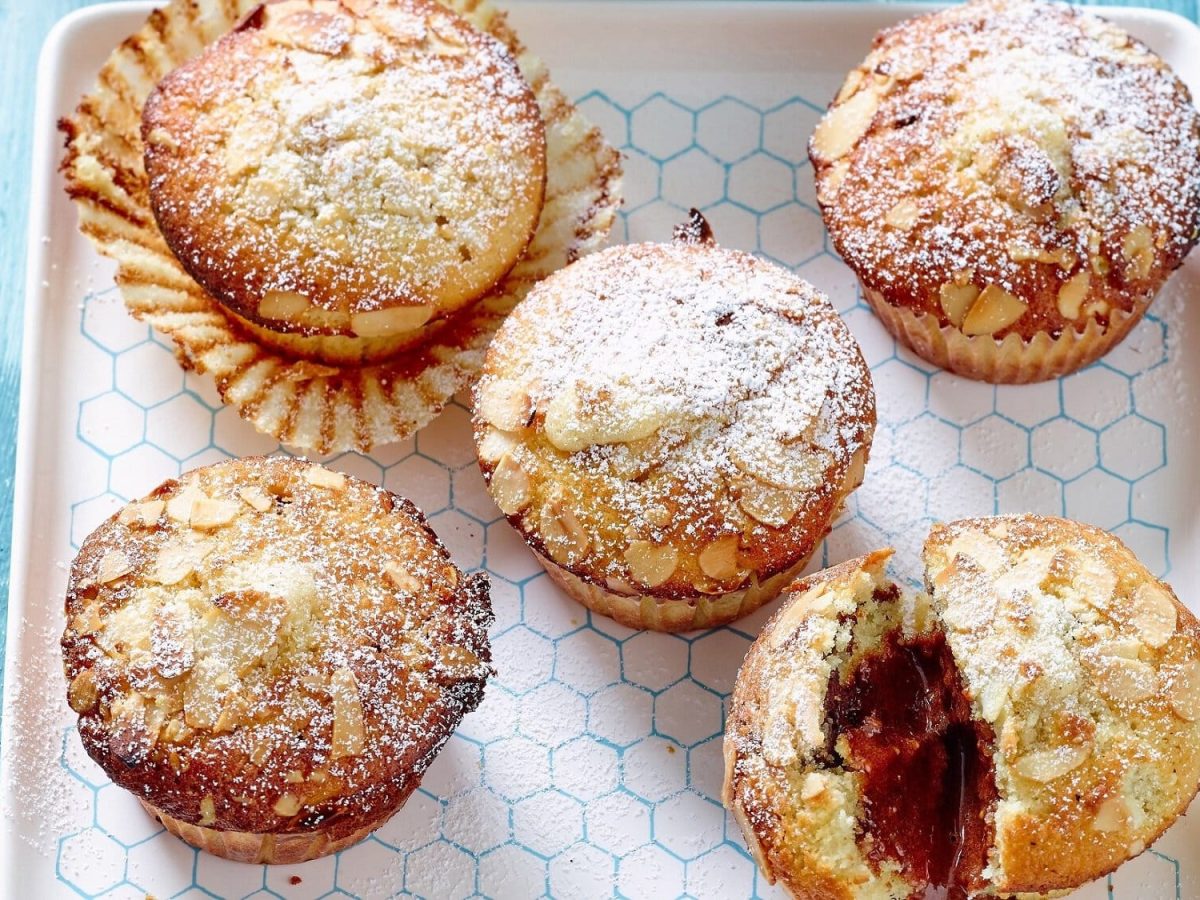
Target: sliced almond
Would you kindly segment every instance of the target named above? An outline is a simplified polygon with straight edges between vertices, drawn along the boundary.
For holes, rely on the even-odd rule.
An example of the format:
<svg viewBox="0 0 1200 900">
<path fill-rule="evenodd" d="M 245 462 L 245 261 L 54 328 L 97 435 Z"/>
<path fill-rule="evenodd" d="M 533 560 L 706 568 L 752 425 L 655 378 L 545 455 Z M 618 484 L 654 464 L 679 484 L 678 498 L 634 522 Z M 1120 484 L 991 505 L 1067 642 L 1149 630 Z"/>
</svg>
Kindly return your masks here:
<svg viewBox="0 0 1200 900">
<path fill-rule="evenodd" d="M 230 524 L 237 516 L 240 508 L 238 503 L 232 500 L 222 499 L 198 498 L 192 507 L 189 522 L 192 528 L 203 530 L 212 530 Z"/>
<path fill-rule="evenodd" d="M 301 806 L 300 799 L 294 794 L 289 792 L 280 796 L 272 806 L 276 814 L 283 817 L 292 817 L 299 813 Z"/>
<path fill-rule="evenodd" d="M 228 733 L 235 730 L 243 723 L 247 707 L 246 702 L 243 700 L 231 702 L 222 709 L 212 728 L 214 734 Z"/>
<path fill-rule="evenodd" d="M 150 145 L 163 147 L 172 150 L 177 150 L 180 145 L 173 135 L 167 129 L 160 127 L 155 127 L 149 133 L 146 139 L 146 143 Z"/>
<path fill-rule="evenodd" d="M 1193 722 L 1200 718 L 1200 662 L 1190 661 L 1182 665 L 1170 679 L 1167 690 L 1170 705 L 1175 714 L 1184 721 Z"/>
<path fill-rule="evenodd" d="M 201 674 L 194 668 L 185 686 L 184 693 L 184 722 L 193 729 L 211 729 L 216 723 L 222 710 L 219 693 L 216 684 L 212 678 Z"/>
<path fill-rule="evenodd" d="M 1102 656 L 1090 662 L 1089 667 L 1098 690 L 1109 699 L 1118 702 L 1137 702 L 1153 695 L 1157 687 L 1157 675 L 1153 667 L 1143 661 L 1117 656 Z"/>
<path fill-rule="evenodd" d="M 174 585 L 186 578 L 195 571 L 204 559 L 213 549 L 211 543 L 204 541 L 175 540 L 165 544 L 160 549 L 150 579 L 162 585 Z"/>
<path fill-rule="evenodd" d="M 1082 600 L 1089 605 L 1097 609 L 1104 610 L 1109 606 L 1115 594 L 1118 583 L 1118 576 L 1106 563 L 1090 554 L 1076 556 L 1077 564 L 1072 583 Z"/>
<path fill-rule="evenodd" d="M 1145 278 L 1149 275 L 1154 263 L 1155 255 L 1153 232 L 1145 225 L 1139 225 L 1126 235 L 1122 242 L 1122 255 L 1127 265 L 1125 270 L 1126 276 L 1129 280 L 1140 280 Z"/>
<path fill-rule="evenodd" d="M 667 416 L 661 405 L 635 391 L 616 389 L 610 392 L 603 402 L 585 403 L 576 384 L 567 384 L 552 397 L 546 405 L 543 426 L 546 437 L 558 449 L 573 453 L 593 446 L 609 444 L 630 444 L 651 436 L 667 423 Z"/>
<path fill-rule="evenodd" d="M 729 535 L 708 543 L 700 552 L 698 558 L 698 563 L 702 572 L 709 577 L 719 581 L 723 581 L 733 578 L 738 572 L 737 555 L 741 538 L 737 535 Z"/>
<path fill-rule="evenodd" d="M 1146 582 L 1138 586 L 1131 599 L 1131 613 L 1132 623 L 1143 642 L 1151 648 L 1158 649 L 1165 645 L 1175 632 L 1177 624 L 1177 613 L 1174 601 L 1162 587 L 1154 583 Z"/>
<path fill-rule="evenodd" d="M 849 153 L 868 130 L 878 108 L 881 97 L 877 88 L 871 86 L 851 96 L 846 102 L 831 108 L 818 124 L 813 134 L 811 146 L 814 156 L 824 162 L 834 162 Z"/>
<path fill-rule="evenodd" d="M 191 614 L 186 604 L 181 602 L 168 602 L 156 610 L 151 632 L 151 647 L 155 670 L 164 678 L 174 679 L 193 668 L 195 658 Z"/>
<path fill-rule="evenodd" d="M 305 479 L 308 483 L 316 487 L 339 491 L 344 490 L 347 484 L 345 474 L 333 471 L 322 466 L 313 465 L 306 470 Z"/>
<path fill-rule="evenodd" d="M 1066 248 L 1058 248 L 1050 249 L 1035 247 L 1020 243 L 1014 242 L 1007 247 L 1008 254 L 1011 259 L 1018 262 L 1033 261 L 1056 264 L 1065 271 L 1073 267 L 1078 261 L 1078 257 L 1070 250 Z"/>
<path fill-rule="evenodd" d="M 216 822 L 214 797 L 210 794 L 203 797 L 199 805 L 200 817 L 196 824 L 200 826 L 205 827 L 213 825 Z"/>
<path fill-rule="evenodd" d="M 920 208 L 916 200 L 906 197 L 895 203 L 885 216 L 884 222 L 888 226 L 903 231 L 910 230 L 920 217 Z"/>
<path fill-rule="evenodd" d="M 1062 745 L 1062 746 L 1033 751 L 1016 760 L 1012 765 L 1012 769 L 1021 777 L 1042 783 L 1049 783 L 1066 775 L 1084 763 L 1091 754 L 1091 745 Z"/>
<path fill-rule="evenodd" d="M 948 562 L 952 562 L 960 556 L 970 560 L 986 572 L 995 572 L 1001 569 L 1007 561 L 1007 554 L 998 541 L 981 531 L 965 530 L 957 533 L 946 548 L 945 552 Z"/>
<path fill-rule="evenodd" d="M 485 426 L 483 434 L 478 443 L 478 456 L 481 461 L 487 463 L 497 463 L 505 454 L 510 452 L 520 444 L 518 437 L 513 433 L 500 430 L 490 426 Z"/>
<path fill-rule="evenodd" d="M 416 593 L 421 587 L 420 581 L 416 578 L 404 567 L 399 562 L 390 561 L 385 564 L 385 576 L 396 588 L 407 593 Z"/>
<path fill-rule="evenodd" d="M 527 427 L 532 416 L 532 401 L 522 385 L 513 380 L 500 378 L 484 378 L 479 382 L 476 411 L 483 420 L 503 431 L 515 432 Z"/>
<path fill-rule="evenodd" d="M 109 550 L 101 559 L 97 568 L 96 581 L 101 584 L 108 584 L 130 574 L 133 570 L 132 562 L 126 554 L 119 550 Z"/>
<path fill-rule="evenodd" d="M 401 7 L 391 7 L 385 4 L 371 2 L 362 4 L 363 8 L 360 14 L 365 14 L 369 20 L 385 33 L 392 42 L 409 45 L 424 41 L 427 33 L 427 25 L 424 17 L 415 16 L 408 10 Z"/>
<path fill-rule="evenodd" d="M 512 453 L 508 453 L 501 458 L 492 473 L 489 486 L 493 497 L 497 505 L 506 516 L 515 515 L 527 506 L 532 498 L 531 483 L 528 475 Z"/>
<path fill-rule="evenodd" d="M 441 646 L 438 654 L 440 665 L 439 679 L 443 683 L 452 683 L 477 677 L 481 670 L 481 662 L 478 656 L 467 647 L 451 644 Z"/>
<path fill-rule="evenodd" d="M 267 512 L 273 507 L 274 503 L 273 499 L 261 488 L 255 485 L 239 488 L 238 493 L 239 497 L 249 506 L 259 512 Z"/>
<path fill-rule="evenodd" d="M 295 319 L 303 315 L 309 308 L 310 302 L 306 295 L 295 292 L 288 291 L 268 290 L 258 304 L 258 313 L 260 317 L 268 319 L 283 320 Z"/>
<path fill-rule="evenodd" d="M 972 284 L 961 285 L 947 282 L 940 287 L 940 304 L 950 322 L 956 327 L 961 327 L 968 311 L 979 296 L 981 290 Z"/>
<path fill-rule="evenodd" d="M 118 515 L 118 521 L 128 526 L 152 527 L 156 524 L 163 513 L 166 505 L 165 501 L 159 500 L 154 500 L 141 503 L 131 504 L 123 508 Z"/>
<path fill-rule="evenodd" d="M 1100 806 L 1092 823 L 1093 830 L 1104 832 L 1113 832 L 1123 830 L 1128 820 L 1130 811 L 1128 805 L 1122 796 L 1115 795 L 1106 799 Z"/>
<path fill-rule="evenodd" d="M 835 99 L 835 104 L 841 104 L 855 94 L 862 85 L 866 79 L 866 73 L 860 68 L 856 68 L 849 73 L 843 83 Z"/>
<path fill-rule="evenodd" d="M 542 536 L 553 560 L 560 563 L 568 563 L 578 559 L 587 553 L 591 544 L 591 538 L 573 511 L 562 498 L 557 498 L 548 505 L 541 523 Z"/>
<path fill-rule="evenodd" d="M 179 492 L 166 501 L 165 511 L 168 517 L 173 521 L 185 524 L 190 521 L 194 504 L 201 499 L 207 499 L 207 495 L 202 492 L 195 484 L 191 483 L 187 485 Z"/>
<path fill-rule="evenodd" d="M 799 510 L 799 500 L 795 491 L 773 487 L 754 479 L 748 479 L 740 485 L 739 507 L 749 516 L 764 525 L 778 528 L 787 525 L 795 516 Z"/>
<path fill-rule="evenodd" d="M 1027 304 L 997 285 L 991 284 L 983 289 L 963 320 L 962 329 L 963 333 L 970 336 L 992 335 L 1018 321 L 1027 312 Z"/>
<path fill-rule="evenodd" d="M 432 18 L 429 22 L 430 29 L 427 38 L 428 46 L 441 56 L 460 56 L 469 52 L 461 34 L 455 30 L 453 26 L 438 18 Z"/>
<path fill-rule="evenodd" d="M 91 602 L 86 605 L 83 610 L 72 618 L 70 625 L 71 629 L 80 635 L 90 635 L 100 631 L 104 624 L 99 603 Z"/>
<path fill-rule="evenodd" d="M 849 162 L 844 159 L 833 163 L 818 176 L 817 189 L 817 200 L 822 205 L 828 205 L 835 200 L 841 185 L 849 171 Z"/>
<path fill-rule="evenodd" d="M 393 308 L 356 313 L 350 316 L 351 329 L 357 336 L 366 338 L 395 336 L 418 329 L 429 321 L 433 314 L 433 307 L 428 305 L 393 307 Z"/>
<path fill-rule="evenodd" d="M 1085 269 L 1079 272 L 1060 286 L 1057 297 L 1057 305 L 1060 313 L 1065 319 L 1074 320 L 1079 316 L 1083 302 L 1087 295 L 1090 284 L 1090 272 Z"/>
<path fill-rule="evenodd" d="M 93 670 L 90 668 L 81 670 L 70 683 L 68 691 L 68 700 L 70 708 L 78 714 L 82 715 L 91 711 L 97 703 L 99 694 L 97 680 Z"/>
<path fill-rule="evenodd" d="M 658 545 L 646 540 L 635 540 L 630 542 L 624 554 L 633 579 L 648 588 L 654 588 L 666 582 L 673 575 L 678 563 L 678 551 L 672 546 Z"/>
<path fill-rule="evenodd" d="M 362 706 L 357 679 L 350 668 L 342 667 L 333 671 L 330 680 L 330 690 L 333 708 L 333 723 L 331 743 L 331 759 L 362 755 L 366 745 L 366 731 Z"/>
</svg>

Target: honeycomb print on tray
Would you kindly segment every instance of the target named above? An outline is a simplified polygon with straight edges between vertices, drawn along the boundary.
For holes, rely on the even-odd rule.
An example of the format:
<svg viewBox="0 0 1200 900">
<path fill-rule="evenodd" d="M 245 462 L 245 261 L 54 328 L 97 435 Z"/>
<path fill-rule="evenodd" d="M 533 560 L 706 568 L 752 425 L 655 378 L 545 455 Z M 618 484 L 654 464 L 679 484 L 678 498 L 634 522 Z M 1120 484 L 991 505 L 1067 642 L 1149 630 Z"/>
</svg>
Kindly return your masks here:
<svg viewBox="0 0 1200 900">
<path fill-rule="evenodd" d="M 464 568 L 489 570 L 497 619 L 493 635 L 497 672 L 481 708 L 465 720 L 404 809 L 371 839 L 336 856 L 295 867 L 245 866 L 197 852 L 167 834 L 85 757 L 72 728 L 62 733 L 61 765 L 71 778 L 74 829 L 57 840 L 56 874 L 67 896 L 118 898 L 218 897 L 639 898 L 727 898 L 783 896 L 758 874 L 721 802 L 723 708 L 742 657 L 774 605 L 730 627 L 683 637 L 630 631 L 560 595 L 489 499 L 475 463 L 465 396 L 416 437 L 366 458 L 346 453 L 328 464 L 412 498 Z M 722 244 L 753 250 L 796 271 L 828 292 L 855 332 L 874 371 L 880 419 L 867 478 L 817 556 L 822 565 L 889 543 L 897 547 L 896 570 L 915 574 L 920 541 L 933 520 L 1020 510 L 1068 515 L 1114 530 L 1160 576 L 1171 573 L 1172 535 L 1155 514 L 1170 491 L 1165 427 L 1180 399 L 1169 390 L 1172 335 L 1164 319 L 1151 314 L 1105 361 L 1061 382 L 1008 389 L 973 383 L 937 371 L 897 347 L 857 295 L 852 276 L 829 250 L 816 206 L 804 143 L 822 108 L 799 97 L 762 109 L 730 96 L 696 108 L 660 93 L 628 106 L 592 91 L 579 104 L 626 156 L 626 203 L 613 240 L 665 240 L 690 206 L 701 207 Z M 70 547 L 122 504 L 178 472 L 230 456 L 279 451 L 221 404 L 203 381 L 181 373 L 166 343 L 127 317 L 113 288 L 83 298 L 77 352 L 93 377 L 79 400 Z M 1180 863 L 1153 849 L 1079 896 L 1128 900 L 1181 897 Z M 1173 320 L 1170 301 L 1162 297 L 1154 312 Z"/>
</svg>

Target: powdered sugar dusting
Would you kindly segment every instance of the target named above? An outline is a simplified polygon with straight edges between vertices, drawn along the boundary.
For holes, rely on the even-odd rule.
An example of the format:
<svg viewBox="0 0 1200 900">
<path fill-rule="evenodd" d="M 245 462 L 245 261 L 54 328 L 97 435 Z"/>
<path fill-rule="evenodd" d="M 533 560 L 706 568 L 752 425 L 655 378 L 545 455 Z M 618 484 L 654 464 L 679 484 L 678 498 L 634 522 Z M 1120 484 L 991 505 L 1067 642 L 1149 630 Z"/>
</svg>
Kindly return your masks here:
<svg viewBox="0 0 1200 900">
<path fill-rule="evenodd" d="M 486 293 L 520 257 L 537 224 L 545 175 L 545 129 L 532 91 L 507 49 L 433 1 L 345 6 L 293 1 L 268 6 L 197 59 L 172 72 L 147 101 L 144 123 L 151 199 L 166 239 L 187 269 L 214 295 L 249 317 L 282 318 L 313 329 L 346 327 L 345 314 L 420 303 L 451 310 Z M 281 316 L 257 312 L 258 301 L 272 291 L 299 293 L 319 310 Z"/>
<path fill-rule="evenodd" d="M 146 503 L 105 522 L 84 544 L 72 569 L 63 642 L 70 697 L 87 750 L 118 783 L 184 821 L 236 831 L 305 831 L 332 824 L 336 837 L 398 807 L 463 715 L 478 704 L 490 668 L 486 629 L 491 619 L 484 579 L 461 576 L 410 503 L 362 482 L 300 462 L 276 458 L 224 462 L 163 486 Z"/>
<path fill-rule="evenodd" d="M 579 262 L 537 288 L 504 326 L 492 346 L 479 391 L 483 419 L 488 415 L 488 397 L 500 383 L 527 393 L 534 413 L 531 428 L 513 458 L 552 484 L 544 503 L 553 506 L 555 489 L 564 492 L 588 534 L 589 559 L 617 578 L 625 576 L 622 550 L 630 540 L 645 540 L 693 553 L 721 534 L 752 532 L 763 538 L 762 524 L 744 510 L 754 490 L 782 492 L 780 527 L 797 513 L 829 516 L 828 501 L 838 490 L 855 454 L 865 454 L 873 428 L 874 401 L 867 369 L 845 325 L 821 295 L 786 272 L 744 254 L 699 244 L 618 247 Z M 524 527 L 536 530 L 536 519 L 527 515 Z"/>
<path fill-rule="evenodd" d="M 865 63 L 851 74 L 838 100 L 874 96 L 873 116 L 861 140 L 843 157 L 831 161 L 814 152 L 826 221 L 840 253 L 868 285 L 893 303 L 937 315 L 947 324 L 962 325 L 961 316 L 942 300 L 942 285 L 1004 288 L 1029 307 L 1010 327 L 1027 339 L 1041 329 L 1056 336 L 1067 328 L 1082 329 L 1090 316 L 1105 324 L 1112 309 L 1132 310 L 1149 299 L 1195 243 L 1200 222 L 1200 122 L 1186 89 L 1160 59 L 1115 26 L 1066 6 L 1021 0 L 983 0 L 906 22 L 881 34 Z M 1059 301 L 1062 287 L 1081 274 L 1083 278 Z M 1007 323 L 993 333 L 1000 338 L 1011 329 Z"/>
</svg>

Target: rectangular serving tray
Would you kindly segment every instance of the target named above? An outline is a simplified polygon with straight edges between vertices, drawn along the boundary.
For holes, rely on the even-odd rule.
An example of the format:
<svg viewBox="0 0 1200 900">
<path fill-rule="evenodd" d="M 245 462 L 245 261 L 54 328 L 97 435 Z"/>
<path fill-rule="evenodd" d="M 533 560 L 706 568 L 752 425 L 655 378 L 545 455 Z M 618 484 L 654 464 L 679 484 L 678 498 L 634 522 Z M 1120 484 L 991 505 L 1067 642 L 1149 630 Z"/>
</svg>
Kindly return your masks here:
<svg viewBox="0 0 1200 900">
<path fill-rule="evenodd" d="M 780 895 L 756 872 L 720 802 L 722 709 L 740 661 L 770 608 L 724 630 L 687 636 L 639 634 L 587 613 L 557 592 L 490 503 L 474 465 L 463 398 L 417 438 L 365 458 L 344 454 L 330 463 L 411 496 L 465 567 L 487 567 L 494 580 L 496 677 L 482 708 L 465 721 L 406 808 L 374 838 L 334 859 L 270 870 L 200 855 L 165 833 L 86 758 L 71 727 L 57 647 L 67 566 L 83 537 L 116 507 L 182 470 L 225 457 L 277 449 L 222 407 L 206 380 L 181 374 L 164 342 L 126 316 L 105 263 L 79 234 L 57 171 L 61 145 L 54 124 L 89 87 L 109 50 L 139 26 L 150 5 L 123 2 L 86 8 L 63 19 L 48 37 L 40 62 L 36 119 L 0 783 L 0 891 L 12 898 L 188 896 L 319 896 L 336 889 L 355 896 L 760 897 Z M 1199 306 L 1185 302 L 1200 284 L 1197 254 L 1174 278 L 1134 334 L 1100 364 L 1062 382 L 999 389 L 939 373 L 897 348 L 859 299 L 851 275 L 829 251 L 816 208 L 804 143 L 846 70 L 860 61 L 875 31 L 923 7 L 795 2 L 645 2 L 513 0 L 510 14 L 523 40 L 547 60 L 555 78 L 626 155 L 626 203 L 613 240 L 663 240 L 690 205 L 704 208 L 721 243 L 761 253 L 794 269 L 831 296 L 850 324 L 874 370 L 881 419 L 866 480 L 817 558 L 825 564 L 889 543 L 897 547 L 896 571 L 915 578 L 919 543 L 932 520 L 1014 510 L 1064 514 L 1111 528 L 1199 611 L 1197 389 L 1200 385 Z M 1200 896 L 1200 824 L 1184 819 L 1151 850 L 1076 896 L 1128 900 Z M 1200 29 L 1169 13 L 1115 7 L 1103 11 L 1165 57 L 1195 92 L 1200 88 Z"/>
</svg>

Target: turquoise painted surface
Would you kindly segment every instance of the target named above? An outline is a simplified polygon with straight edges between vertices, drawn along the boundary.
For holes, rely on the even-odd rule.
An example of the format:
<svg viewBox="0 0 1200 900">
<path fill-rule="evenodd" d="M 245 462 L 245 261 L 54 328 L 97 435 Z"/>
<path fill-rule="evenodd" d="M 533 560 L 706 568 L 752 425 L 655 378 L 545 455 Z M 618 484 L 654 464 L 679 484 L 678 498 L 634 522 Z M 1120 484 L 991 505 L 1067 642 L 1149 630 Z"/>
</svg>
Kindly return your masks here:
<svg viewBox="0 0 1200 900">
<path fill-rule="evenodd" d="M 0 83 L 3 87 L 3 98 L 0 102 L 0 337 L 4 341 L 0 349 L 0 674 L 4 664 L 4 639 L 7 622 L 8 577 L 10 560 L 13 474 L 14 465 L 23 311 L 31 134 L 37 58 L 44 36 L 58 19 L 74 9 L 93 4 L 87 0 L 0 0 Z M 1109 5 L 1138 5 L 1173 11 L 1196 22 L 1200 0 L 1151 0 L 1147 2 Z"/>
</svg>

